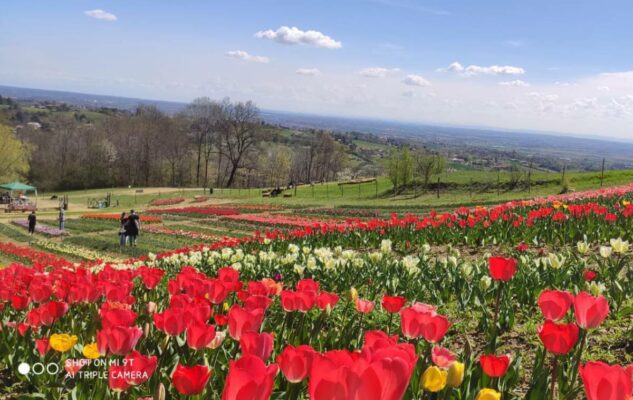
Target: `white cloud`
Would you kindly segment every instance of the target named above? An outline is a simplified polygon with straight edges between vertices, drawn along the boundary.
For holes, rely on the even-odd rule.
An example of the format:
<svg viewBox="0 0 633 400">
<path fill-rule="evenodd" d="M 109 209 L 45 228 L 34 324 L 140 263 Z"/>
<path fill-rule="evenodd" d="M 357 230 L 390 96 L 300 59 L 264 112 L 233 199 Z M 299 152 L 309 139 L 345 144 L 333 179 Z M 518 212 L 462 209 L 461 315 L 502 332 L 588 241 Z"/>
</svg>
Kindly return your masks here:
<svg viewBox="0 0 633 400">
<path fill-rule="evenodd" d="M 419 75 L 418 75 L 411 74 L 406 76 L 406 77 L 403 81 L 404 84 L 411 86 L 425 87 L 431 85 L 431 83 L 423 77 Z"/>
<path fill-rule="evenodd" d="M 268 57 L 252 55 L 245 51 L 239 50 L 229 51 L 225 54 L 229 57 L 239 59 L 246 61 L 260 63 L 268 63 L 269 59 Z"/>
<path fill-rule="evenodd" d="M 384 78 L 390 75 L 395 74 L 401 71 L 397 68 L 391 68 L 391 69 L 380 67 L 368 67 L 370 68 L 365 68 L 359 71 L 358 74 L 365 77 L 378 78 Z"/>
<path fill-rule="evenodd" d="M 497 66 L 499 65 L 486 66 L 470 65 L 465 67 L 458 62 L 454 62 L 445 69 L 441 69 L 438 71 L 447 71 L 460 74 L 465 76 L 484 75 L 521 75 L 525 73 L 524 68 L 513 66 Z"/>
<path fill-rule="evenodd" d="M 530 87 L 530 85 L 529 83 L 522 80 L 514 80 L 510 81 L 505 81 L 499 82 L 499 85 L 503 86 L 522 87 Z"/>
<path fill-rule="evenodd" d="M 88 10 L 84 12 L 85 15 L 93 18 L 112 22 L 117 20 L 117 16 L 113 14 L 100 9 L 95 9 L 93 10 Z"/>
<path fill-rule="evenodd" d="M 267 39 L 275 41 L 279 43 L 292 45 L 299 44 L 309 45 L 321 48 L 337 49 L 342 47 L 342 43 L 318 31 L 311 30 L 303 31 L 296 27 L 283 26 L 275 30 L 258 31 L 254 36 L 261 39 Z"/>
<path fill-rule="evenodd" d="M 300 68 L 296 70 L 295 73 L 299 75 L 309 76 L 313 76 L 320 75 L 321 73 L 318 69 L 314 68 Z"/>
</svg>

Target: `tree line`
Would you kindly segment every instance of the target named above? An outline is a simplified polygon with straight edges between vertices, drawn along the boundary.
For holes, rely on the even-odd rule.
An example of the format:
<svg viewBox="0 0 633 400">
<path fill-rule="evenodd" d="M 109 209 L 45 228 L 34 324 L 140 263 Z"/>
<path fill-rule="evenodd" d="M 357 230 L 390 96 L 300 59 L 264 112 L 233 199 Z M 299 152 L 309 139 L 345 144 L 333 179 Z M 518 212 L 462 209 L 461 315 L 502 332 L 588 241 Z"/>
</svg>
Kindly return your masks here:
<svg viewBox="0 0 633 400">
<path fill-rule="evenodd" d="M 207 98 L 197 98 L 176 115 L 167 115 L 155 107 L 140 105 L 134 111 L 103 114 L 89 121 L 72 112 L 53 112 L 43 117 L 39 115 L 41 126 L 22 125 L 14 131 L 6 127 L 0 131 L 0 152 L 10 148 L 10 154 L 18 154 L 14 169 L 6 168 L 0 173 L 0 179 L 24 179 L 44 190 L 64 190 L 130 186 L 137 187 L 160 186 L 187 187 L 270 187 L 335 179 L 347 164 L 346 148 L 327 132 L 314 132 L 299 141 L 282 143 L 275 139 L 280 130 L 263 122 L 258 107 L 252 102 L 233 102 L 228 99 L 218 101 Z M 5 118 L 4 124 L 21 122 Z"/>
</svg>

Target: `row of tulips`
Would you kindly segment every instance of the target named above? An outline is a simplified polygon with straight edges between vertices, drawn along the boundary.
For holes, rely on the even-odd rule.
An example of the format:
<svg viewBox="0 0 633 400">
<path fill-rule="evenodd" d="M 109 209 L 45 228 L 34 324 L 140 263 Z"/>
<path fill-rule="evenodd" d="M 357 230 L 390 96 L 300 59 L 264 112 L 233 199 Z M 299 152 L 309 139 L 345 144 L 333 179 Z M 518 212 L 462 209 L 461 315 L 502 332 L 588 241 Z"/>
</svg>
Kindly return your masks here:
<svg viewBox="0 0 633 400">
<path fill-rule="evenodd" d="M 119 221 L 122 215 L 115 213 L 108 213 L 104 214 L 85 214 L 80 217 L 84 219 L 104 220 Z M 158 223 L 163 221 L 159 216 L 155 216 L 142 214 L 140 217 L 141 222 L 146 224 L 153 223 Z"/>
<path fill-rule="evenodd" d="M 185 201 L 185 198 L 181 197 L 177 197 L 173 198 L 156 198 L 152 200 L 148 203 L 152 206 L 168 206 L 177 204 L 181 203 Z"/>
<path fill-rule="evenodd" d="M 180 229 L 174 229 L 168 226 L 163 225 L 159 224 L 151 224 L 143 228 L 144 232 L 152 233 L 157 234 L 161 234 L 171 236 L 183 237 L 192 239 L 212 241 L 218 238 L 212 235 L 207 234 L 195 231 Z"/>
<path fill-rule="evenodd" d="M 64 231 L 54 227 L 40 223 L 35 226 L 35 233 L 41 234 L 46 236 L 55 237 L 61 236 L 65 234 Z M 15 220 L 11 221 L 12 224 L 21 227 L 25 229 L 29 229 L 29 225 L 28 220 L 24 219 L 22 220 Z"/>
</svg>

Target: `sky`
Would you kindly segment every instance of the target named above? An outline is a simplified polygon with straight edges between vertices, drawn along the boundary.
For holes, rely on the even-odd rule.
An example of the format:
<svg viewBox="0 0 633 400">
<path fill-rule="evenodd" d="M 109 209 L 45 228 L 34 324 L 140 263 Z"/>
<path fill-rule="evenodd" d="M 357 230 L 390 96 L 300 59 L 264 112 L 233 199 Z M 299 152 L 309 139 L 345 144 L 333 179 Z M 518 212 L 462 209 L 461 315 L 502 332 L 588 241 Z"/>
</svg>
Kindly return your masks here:
<svg viewBox="0 0 633 400">
<path fill-rule="evenodd" d="M 138 0 L 3 0 L 0 9 L 0 84 L 25 87 L 187 102 L 204 95 L 214 99 L 253 100 L 262 109 L 338 116 L 361 117 L 424 123 L 531 130 L 633 139 L 633 1 L 627 0 L 493 0 L 184 0 L 180 1 Z"/>
</svg>

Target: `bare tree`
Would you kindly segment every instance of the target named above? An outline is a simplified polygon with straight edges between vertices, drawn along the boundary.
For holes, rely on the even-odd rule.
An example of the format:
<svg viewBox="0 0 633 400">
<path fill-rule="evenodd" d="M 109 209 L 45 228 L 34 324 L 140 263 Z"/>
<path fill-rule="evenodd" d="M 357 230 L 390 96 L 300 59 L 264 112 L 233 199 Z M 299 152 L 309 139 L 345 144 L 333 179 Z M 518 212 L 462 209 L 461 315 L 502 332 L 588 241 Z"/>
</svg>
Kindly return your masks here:
<svg viewBox="0 0 633 400">
<path fill-rule="evenodd" d="M 212 100 L 207 97 L 202 97 L 194 100 L 191 104 L 187 105 L 181 114 L 190 121 L 189 130 L 191 139 L 195 147 L 196 155 L 196 176 L 195 181 L 197 187 L 201 185 L 207 188 L 208 182 L 208 169 L 214 146 L 214 133 L 217 126 L 222 115 L 223 109 L 222 104 Z"/>
<path fill-rule="evenodd" d="M 219 152 L 222 157 L 226 159 L 229 164 L 229 173 L 226 186 L 231 187 L 234 182 L 236 174 L 243 165 L 248 154 L 252 150 L 259 141 L 261 137 L 261 124 L 259 118 L 259 110 L 252 101 L 232 103 L 229 99 L 225 99 L 222 104 L 223 115 L 219 123 L 218 135 L 219 139 Z"/>
</svg>

